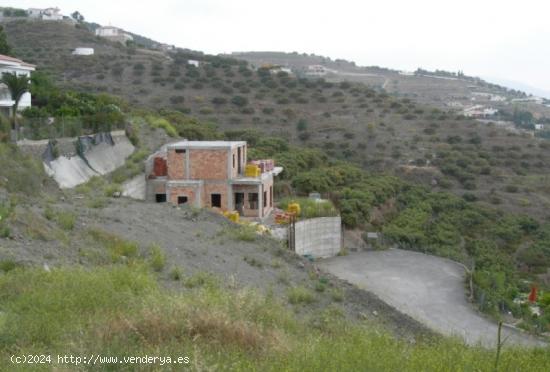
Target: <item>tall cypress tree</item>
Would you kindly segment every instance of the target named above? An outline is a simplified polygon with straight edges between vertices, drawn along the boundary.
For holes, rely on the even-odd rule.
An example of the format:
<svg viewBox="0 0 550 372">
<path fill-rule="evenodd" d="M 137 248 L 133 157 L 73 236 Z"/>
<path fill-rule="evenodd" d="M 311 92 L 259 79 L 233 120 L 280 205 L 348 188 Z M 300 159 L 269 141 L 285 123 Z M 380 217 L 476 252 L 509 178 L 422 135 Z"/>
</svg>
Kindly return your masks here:
<svg viewBox="0 0 550 372">
<path fill-rule="evenodd" d="M 3 26 L 0 25 L 0 54 L 7 55 L 11 55 L 12 51 L 12 47 L 8 44 L 5 32 Z"/>
</svg>

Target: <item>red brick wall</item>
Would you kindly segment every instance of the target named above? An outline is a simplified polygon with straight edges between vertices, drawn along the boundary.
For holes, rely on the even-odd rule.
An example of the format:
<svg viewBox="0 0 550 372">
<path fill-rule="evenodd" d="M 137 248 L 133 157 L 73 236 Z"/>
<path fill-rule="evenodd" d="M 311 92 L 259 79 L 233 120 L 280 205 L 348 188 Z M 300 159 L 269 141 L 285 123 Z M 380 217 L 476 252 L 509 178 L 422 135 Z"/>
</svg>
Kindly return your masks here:
<svg viewBox="0 0 550 372">
<path fill-rule="evenodd" d="M 221 194 L 221 210 L 228 210 L 228 194 L 227 196 L 228 184 L 212 184 L 205 183 L 203 188 L 202 197 L 203 207 L 212 207 L 211 202 L 211 193 Z"/>
<path fill-rule="evenodd" d="M 173 187 L 170 187 L 170 197 L 169 201 L 173 204 L 177 205 L 178 196 L 187 196 L 188 200 L 187 205 L 192 206 L 196 206 L 196 188 L 191 186 L 177 186 Z"/>
<path fill-rule="evenodd" d="M 155 183 L 153 189 L 155 194 L 162 194 L 166 193 L 166 187 L 165 183 Z"/>
<path fill-rule="evenodd" d="M 228 163 L 228 151 L 225 149 L 215 149 L 211 150 L 201 149 L 191 149 L 190 152 L 190 179 L 215 180 L 221 180 L 228 179 L 228 173 L 227 169 Z"/>
<path fill-rule="evenodd" d="M 185 175 L 185 167 L 186 153 L 176 153 L 175 149 L 169 149 L 167 152 L 168 179 L 184 179 Z"/>
</svg>

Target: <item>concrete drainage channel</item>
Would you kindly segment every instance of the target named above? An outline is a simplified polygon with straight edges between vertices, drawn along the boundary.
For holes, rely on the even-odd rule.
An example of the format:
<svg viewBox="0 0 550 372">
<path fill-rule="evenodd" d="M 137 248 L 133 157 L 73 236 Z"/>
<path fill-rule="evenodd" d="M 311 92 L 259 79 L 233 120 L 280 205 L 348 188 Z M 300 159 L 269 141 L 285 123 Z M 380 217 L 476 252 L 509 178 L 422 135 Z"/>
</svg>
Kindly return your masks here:
<svg viewBox="0 0 550 372">
<path fill-rule="evenodd" d="M 390 249 L 383 251 L 360 252 L 319 261 L 318 265 L 326 271 L 361 288 L 375 294 L 386 303 L 442 334 L 461 338 L 471 345 L 481 344 L 487 347 L 496 346 L 497 328 L 496 323 L 484 317 L 466 300 L 463 281 L 464 269 L 457 263 L 447 259 L 399 249 Z M 508 338 L 507 345 L 546 346 L 545 342 L 522 331 L 509 327 L 503 327 L 503 338 Z"/>
</svg>

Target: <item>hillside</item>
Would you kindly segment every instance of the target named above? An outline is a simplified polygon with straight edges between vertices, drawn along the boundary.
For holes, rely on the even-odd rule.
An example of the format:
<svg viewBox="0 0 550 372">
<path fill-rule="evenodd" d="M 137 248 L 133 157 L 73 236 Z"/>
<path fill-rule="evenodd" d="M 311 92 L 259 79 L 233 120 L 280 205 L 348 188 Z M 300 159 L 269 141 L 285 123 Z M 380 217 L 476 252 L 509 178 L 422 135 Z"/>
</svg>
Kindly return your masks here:
<svg viewBox="0 0 550 372">
<path fill-rule="evenodd" d="M 0 189 L 0 357 L 6 366 L 13 352 L 112 356 L 163 355 L 190 357 L 191 369 L 274 370 L 447 370 L 451 362 L 455 369 L 494 370 L 497 363 L 511 370 L 544 370 L 549 363 L 547 350 L 526 350 L 507 345 L 498 357 L 493 350 L 465 346 L 461 340 L 442 338 L 370 294 L 321 271 L 316 263 L 288 251 L 278 242 L 246 226 L 235 225 L 212 211 L 141 202 L 119 197 L 122 183 L 144 172 L 144 159 L 162 144 L 177 139 L 245 139 L 250 144 L 249 158 L 272 158 L 285 169 L 274 189 L 278 197 L 319 191 L 333 200 L 349 230 L 382 232 L 386 241 L 376 247 L 396 246 L 450 258 L 470 268 L 469 304 L 491 317 L 546 336 L 550 326 L 550 266 L 548 208 L 548 142 L 490 124 L 482 124 L 408 98 L 397 97 L 359 83 L 301 79 L 263 69 L 253 70 L 237 60 L 182 51 L 170 55 L 113 44 L 91 36 L 85 29 L 62 24 L 13 22 L 5 25 L 18 56 L 39 64 L 53 77 L 53 84 L 39 70 L 31 87 L 37 104 L 20 118 L 26 135 L 37 139 L 123 128 L 136 149 L 123 166 L 103 177 L 96 177 L 74 189 L 60 190 L 44 172 L 41 163 L 12 145 L 0 143 Z M 536 280 L 544 294 L 538 301 L 542 316 L 533 315 L 527 303 L 518 303 Z M 70 50 L 83 42 L 95 47 L 94 57 L 72 57 Z M 187 64 L 188 58 L 202 61 L 199 68 Z M 180 370 L 178 365 L 167 365 L 161 369 Z M 49 36 L 38 46 L 40 32 Z M 102 365 L 99 370 L 112 370 L 114 366 Z"/>
<path fill-rule="evenodd" d="M 133 118 L 141 147 L 128 161 L 127 165 L 104 178 L 96 178 L 72 190 L 58 190 L 36 161 L 10 145 L 0 144 L 0 163 L 10 165 L 1 169 L 2 183 L 2 230 L 0 258 L 0 291 L 4 323 L 1 328 L 0 357 L 7 362 L 16 339 L 18 349 L 49 354 L 62 353 L 127 356 L 162 351 L 173 356 L 180 355 L 182 346 L 197 370 L 214 365 L 232 365 L 233 370 L 316 370 L 338 360 L 338 368 L 354 370 L 360 366 L 371 365 L 386 369 L 399 359 L 399 370 L 439 369 L 448 362 L 439 356 L 452 352 L 456 363 L 484 370 L 492 368 L 494 357 L 492 351 L 465 346 L 459 341 L 444 339 L 385 304 L 376 297 L 318 270 L 316 264 L 292 254 L 274 240 L 260 236 L 245 227 L 238 227 L 213 212 L 151 204 L 112 197 L 119 186 L 113 181 L 130 176 L 126 173 L 152 148 L 165 141 L 164 130 L 153 128 Z M 502 353 L 502 364 L 536 368 L 547 363 L 546 355 L 509 348 Z M 380 180 L 370 186 L 376 195 L 395 186 Z M 298 161 L 308 151 L 291 148 L 284 152 Z M 278 150 L 268 141 L 255 147 L 254 151 Z M 319 358 L 330 347 L 333 362 Z M 317 170 L 323 160 L 316 160 L 311 170 Z M 365 346 L 375 354 L 363 353 Z M 352 169 L 340 168 L 344 175 Z M 108 364 L 98 368 L 109 370 Z"/>
<path fill-rule="evenodd" d="M 412 98 L 419 102 L 447 109 L 452 108 L 456 109 L 457 103 L 466 107 L 475 103 L 479 103 L 492 106 L 502 110 L 510 110 L 511 100 L 528 97 L 525 92 L 489 82 L 477 77 L 468 76 L 461 72 L 435 71 L 429 71 L 419 68 L 415 71 L 399 71 L 378 66 L 359 66 L 354 62 L 309 54 L 274 52 L 235 52 L 225 56 L 247 61 L 253 66 L 259 67 L 266 65 L 286 66 L 301 75 L 307 74 L 309 65 L 321 65 L 327 69 L 327 74 L 323 76 L 326 80 L 335 82 L 346 81 L 361 82 L 398 96 Z M 548 107 L 540 105 L 541 115 L 550 115 Z M 502 97 L 503 101 L 491 99 L 485 95 Z M 524 107 L 522 103 L 514 103 L 513 106 Z"/>
<path fill-rule="evenodd" d="M 371 171 L 389 171 L 401 176 L 421 182 L 435 189 L 446 189 L 513 212 L 524 212 L 542 219 L 546 217 L 550 198 L 546 180 L 550 164 L 547 142 L 530 138 L 527 133 L 509 131 L 492 124 L 483 124 L 442 109 L 417 103 L 409 98 L 398 98 L 357 83 L 331 83 L 325 80 L 297 79 L 283 73 L 272 74 L 267 70 L 252 71 L 236 60 L 181 52 L 169 55 L 154 51 L 129 48 L 97 38 L 84 29 L 59 23 L 11 22 L 6 25 L 6 30 L 17 55 L 50 73 L 63 85 L 89 92 L 104 92 L 121 96 L 132 104 L 153 108 L 176 109 L 217 125 L 222 130 L 252 130 L 284 137 L 292 142 L 323 149 L 328 155 L 357 163 Z M 70 51 L 77 46 L 90 46 L 96 48 L 96 55 L 87 57 L 72 56 Z M 190 57 L 204 62 L 199 68 L 186 64 Z M 422 91 L 416 83 L 410 89 Z M 345 69 L 353 69 L 351 64 L 344 64 Z M 426 85 L 425 89 L 432 90 L 433 85 Z M 452 88 L 453 95 L 461 89 Z"/>
</svg>

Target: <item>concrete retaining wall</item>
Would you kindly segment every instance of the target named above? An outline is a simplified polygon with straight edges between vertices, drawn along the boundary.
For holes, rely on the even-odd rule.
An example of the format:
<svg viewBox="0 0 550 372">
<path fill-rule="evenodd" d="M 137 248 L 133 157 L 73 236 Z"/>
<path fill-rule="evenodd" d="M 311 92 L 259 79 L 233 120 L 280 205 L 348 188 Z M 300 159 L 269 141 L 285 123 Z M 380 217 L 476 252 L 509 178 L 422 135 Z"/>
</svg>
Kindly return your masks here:
<svg viewBox="0 0 550 372">
<path fill-rule="evenodd" d="M 320 217 L 296 222 L 295 227 L 295 250 L 298 255 L 310 255 L 316 258 L 334 257 L 340 252 L 342 242 L 341 217 Z"/>
<path fill-rule="evenodd" d="M 71 188 L 87 181 L 93 176 L 106 174 L 125 164 L 125 159 L 133 153 L 134 147 L 126 136 L 124 131 L 114 131 L 109 133 L 103 133 L 75 138 L 56 139 L 59 156 L 54 158 L 49 140 L 32 141 L 26 140 L 18 142 L 18 146 L 23 150 L 29 153 L 41 156 L 47 173 L 54 178 L 61 188 Z M 80 152 L 77 150 L 80 144 Z"/>
</svg>

